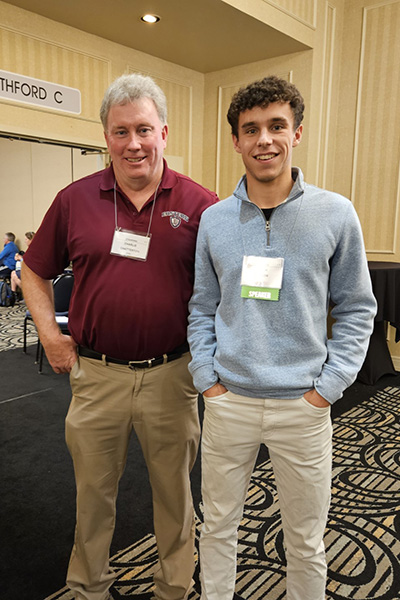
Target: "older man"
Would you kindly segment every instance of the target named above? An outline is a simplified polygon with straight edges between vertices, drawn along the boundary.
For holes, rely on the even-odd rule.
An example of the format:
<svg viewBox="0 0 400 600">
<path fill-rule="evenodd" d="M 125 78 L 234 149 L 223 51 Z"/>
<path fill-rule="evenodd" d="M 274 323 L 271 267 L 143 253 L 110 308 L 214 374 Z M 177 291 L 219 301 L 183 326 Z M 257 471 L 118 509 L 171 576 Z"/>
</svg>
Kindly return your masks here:
<svg viewBox="0 0 400 600">
<path fill-rule="evenodd" d="M 153 495 L 154 524 L 160 562 L 155 573 L 155 597 L 159 600 L 183 600 L 191 589 L 194 566 L 194 541 L 193 510 L 189 474 L 196 457 L 199 435 L 197 396 L 188 369 L 189 356 L 186 336 L 188 301 L 192 292 L 195 244 L 201 212 L 216 201 L 216 196 L 187 177 L 170 170 L 163 158 L 168 132 L 165 95 L 150 77 L 127 75 L 117 79 L 105 93 L 100 113 L 112 166 L 72 184 L 58 194 L 24 258 L 23 268 L 24 296 L 35 321 L 50 364 L 57 373 L 69 372 L 73 395 L 66 421 L 66 439 L 74 464 L 77 488 L 77 528 L 66 582 L 79 600 L 105 600 L 115 577 L 109 567 L 109 549 L 114 529 L 117 487 L 124 468 L 129 438 L 133 428 L 139 438 L 148 469 Z M 54 318 L 50 280 L 64 269 L 72 261 L 75 280 L 69 315 L 70 337 L 61 335 Z"/>
</svg>

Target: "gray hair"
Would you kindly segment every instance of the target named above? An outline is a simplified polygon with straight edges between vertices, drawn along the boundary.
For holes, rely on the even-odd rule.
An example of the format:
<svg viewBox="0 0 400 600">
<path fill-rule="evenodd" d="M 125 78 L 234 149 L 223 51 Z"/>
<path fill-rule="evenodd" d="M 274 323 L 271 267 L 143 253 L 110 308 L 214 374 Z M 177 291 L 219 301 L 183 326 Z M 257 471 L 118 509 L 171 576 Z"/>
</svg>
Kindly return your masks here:
<svg viewBox="0 0 400 600">
<path fill-rule="evenodd" d="M 144 98 L 148 98 L 153 101 L 157 111 L 162 126 L 166 125 L 167 121 L 167 105 L 164 93 L 151 77 L 146 76 L 139 74 L 130 74 L 126 75 L 122 75 L 113 82 L 106 91 L 100 109 L 100 116 L 105 132 L 107 129 L 107 121 L 110 108 L 114 105 L 123 105 Z"/>
</svg>

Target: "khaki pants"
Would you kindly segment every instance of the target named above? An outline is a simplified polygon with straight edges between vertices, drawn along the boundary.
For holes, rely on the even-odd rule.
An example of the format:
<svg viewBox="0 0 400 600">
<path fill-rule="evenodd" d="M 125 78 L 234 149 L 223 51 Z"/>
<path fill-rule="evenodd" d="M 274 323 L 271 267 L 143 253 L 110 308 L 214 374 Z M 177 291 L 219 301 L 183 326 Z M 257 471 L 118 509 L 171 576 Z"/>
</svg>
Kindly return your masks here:
<svg viewBox="0 0 400 600">
<path fill-rule="evenodd" d="M 200 554 L 202 591 L 201 600 L 232 600 L 235 586 L 238 531 L 250 479 L 261 442 L 268 447 L 277 485 L 287 562 L 287 600 L 324 600 L 327 569 L 323 539 L 330 501 L 332 449 L 332 429 L 329 408 L 315 408 L 305 398 L 293 399 L 267 399 L 249 398 L 228 392 L 213 398 L 204 398 L 205 404 L 202 445 L 202 463 L 204 519 L 200 542 Z"/>
<path fill-rule="evenodd" d="M 154 577 L 156 598 L 160 600 L 180 600 L 186 598 L 191 588 L 194 568 L 194 514 L 189 475 L 196 458 L 200 432 L 197 404 L 197 395 L 187 368 L 190 357 L 188 353 L 179 359 L 150 369 L 136 369 L 81 357 L 72 369 L 70 379 L 73 396 L 66 420 L 66 441 L 74 463 L 77 492 L 77 519 L 74 545 L 68 570 L 67 585 L 74 591 L 76 600 L 104 600 L 115 578 L 109 567 L 109 550 L 114 530 L 118 484 L 125 467 L 129 439 L 133 428 L 140 442 L 148 470 L 153 496 L 154 525 L 159 557 L 159 564 Z"/>
</svg>

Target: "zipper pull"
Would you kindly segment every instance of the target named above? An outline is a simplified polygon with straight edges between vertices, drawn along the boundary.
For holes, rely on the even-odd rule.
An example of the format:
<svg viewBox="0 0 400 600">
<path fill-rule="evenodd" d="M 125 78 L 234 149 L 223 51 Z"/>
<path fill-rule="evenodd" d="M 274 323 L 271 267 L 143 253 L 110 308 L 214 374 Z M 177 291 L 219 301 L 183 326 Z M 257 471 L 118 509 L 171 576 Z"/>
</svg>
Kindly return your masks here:
<svg viewBox="0 0 400 600">
<path fill-rule="evenodd" d="M 270 238 L 271 224 L 269 220 L 267 222 L 266 220 L 265 228 L 267 235 L 267 246 L 270 246 Z"/>
</svg>

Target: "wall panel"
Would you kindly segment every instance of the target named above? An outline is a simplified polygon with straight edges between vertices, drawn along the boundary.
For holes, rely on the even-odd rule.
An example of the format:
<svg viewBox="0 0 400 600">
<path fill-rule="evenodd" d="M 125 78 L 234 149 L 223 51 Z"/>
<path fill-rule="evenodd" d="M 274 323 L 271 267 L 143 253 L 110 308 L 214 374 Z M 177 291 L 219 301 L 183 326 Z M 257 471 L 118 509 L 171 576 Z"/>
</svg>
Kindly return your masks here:
<svg viewBox="0 0 400 600">
<path fill-rule="evenodd" d="M 2 203 L 2 226 L 5 231 L 13 231 L 17 236 L 18 242 L 23 245 L 25 231 L 36 230 L 39 226 L 45 213 L 59 190 L 66 186 L 74 180 L 104 168 L 104 155 L 92 154 L 84 155 L 77 149 L 53 145 L 0 138 L 0 154 L 2 158 L 0 162 L 1 195 Z"/>
<path fill-rule="evenodd" d="M 356 123 L 356 128 L 351 196 L 362 222 L 367 251 L 389 256 L 396 254 L 399 213 L 400 137 L 400 58 L 400 37 L 398 33 L 400 21 L 400 2 L 387 2 L 378 6 L 364 7 Z"/>
<path fill-rule="evenodd" d="M 5 232 L 10 231 L 14 233 L 17 237 L 17 246 L 23 245 L 24 239 L 24 233 L 33 229 L 33 217 L 31 197 L 31 157 L 29 145 L 19 141 L 12 141 L 0 138 L 0 153 L 1 157 L 0 166 L 1 195 L 4 200 L 1 204 L 1 228 L 0 235 L 2 240 Z"/>
<path fill-rule="evenodd" d="M 247 81 L 234 85 L 224 86 L 220 86 L 218 92 L 218 126 L 217 149 L 216 180 L 216 191 L 220 198 L 224 198 L 232 194 L 233 188 L 232 186 L 233 182 L 238 182 L 244 171 L 241 155 L 234 151 L 230 127 L 227 121 L 226 116 L 233 94 L 237 92 L 239 88 L 248 83 Z"/>
<path fill-rule="evenodd" d="M 190 85 L 185 85 L 179 82 L 148 73 L 145 73 L 151 76 L 162 89 L 167 99 L 169 133 L 165 155 L 172 169 L 179 164 L 183 172 L 191 176 L 192 172 L 192 125 L 193 103 L 193 87 Z M 130 72 L 134 72 L 137 70 L 130 67 Z"/>
<path fill-rule="evenodd" d="M 322 94 L 320 128 L 320 147 L 318 159 L 319 163 L 318 168 L 318 185 L 323 188 L 327 187 L 327 176 L 329 165 L 329 150 L 332 143 L 330 134 L 332 125 L 331 120 L 332 88 L 334 65 L 336 16 L 336 8 L 327 3 L 326 9 L 326 21 L 324 41 L 324 52 L 323 71 Z"/>
<path fill-rule="evenodd" d="M 35 230 L 39 227 L 45 213 L 59 190 L 71 183 L 72 179 L 72 149 L 60 146 L 46 145 L 30 142 L 31 158 L 32 188 L 30 196 L 32 203 L 33 222 L 32 229 Z"/>
<path fill-rule="evenodd" d="M 1 68 L 11 72 L 21 74 L 70 87 L 80 89 L 82 101 L 82 111 L 80 116 L 69 115 L 73 118 L 82 118 L 98 122 L 98 98 L 101 97 L 109 82 L 109 61 L 75 50 L 69 49 L 59 44 L 47 42 L 36 37 L 25 35 L 1 26 L 0 31 L 1 57 Z"/>
<path fill-rule="evenodd" d="M 311 27 L 316 28 L 316 18 L 317 0 L 265 0 L 263 1 L 279 8 L 294 18 Z"/>
</svg>

